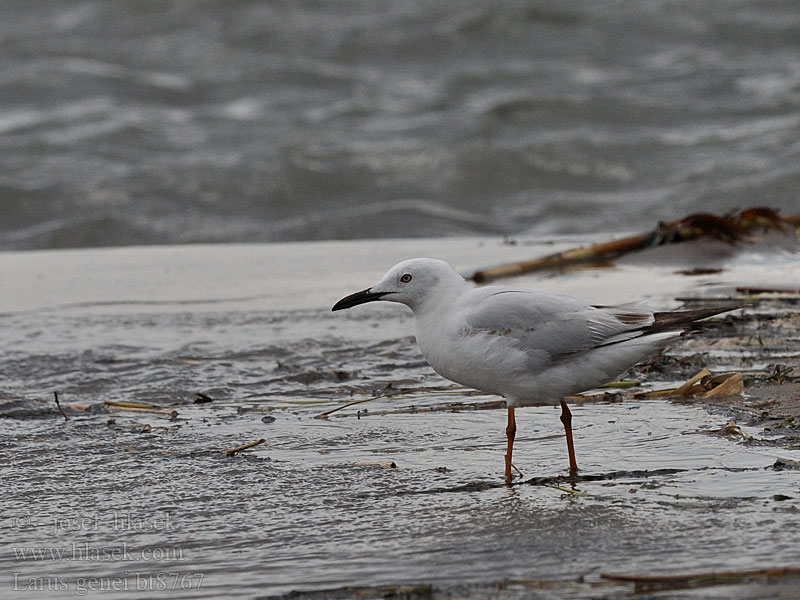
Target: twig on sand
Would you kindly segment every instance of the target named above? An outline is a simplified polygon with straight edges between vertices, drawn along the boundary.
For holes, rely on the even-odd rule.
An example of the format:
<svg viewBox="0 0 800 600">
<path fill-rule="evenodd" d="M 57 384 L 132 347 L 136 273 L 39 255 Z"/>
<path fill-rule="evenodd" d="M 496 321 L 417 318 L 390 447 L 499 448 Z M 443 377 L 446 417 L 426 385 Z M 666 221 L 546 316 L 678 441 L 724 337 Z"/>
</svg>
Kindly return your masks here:
<svg viewBox="0 0 800 600">
<path fill-rule="evenodd" d="M 457 412 L 471 410 L 502 409 L 506 407 L 506 401 L 502 399 L 468 403 L 462 402 L 456 402 L 431 406 L 413 406 L 395 409 L 390 409 L 370 412 L 369 416 L 380 416 L 398 414 L 411 414 L 441 412 Z M 358 416 L 352 414 L 342 415 L 343 416 Z"/>
<path fill-rule="evenodd" d="M 555 484 L 549 485 L 549 487 L 567 494 L 585 496 L 591 496 L 588 492 L 582 490 L 566 488 L 566 487 Z"/>
<path fill-rule="evenodd" d="M 169 409 L 156 405 L 146 403 L 119 401 L 112 401 L 106 400 L 104 402 L 105 406 L 116 409 L 131 411 L 143 411 L 161 414 L 170 417 L 171 420 L 175 420 L 178 414 L 176 410 Z"/>
<path fill-rule="evenodd" d="M 54 391 L 54 395 L 55 403 L 61 413 L 61 414 L 64 418 L 65 421 L 68 421 L 68 417 L 65 413 L 63 409 L 60 404 L 57 391 Z"/>
<path fill-rule="evenodd" d="M 252 442 L 247 443 L 243 445 L 232 448 L 225 451 L 225 456 L 232 456 L 242 451 L 264 443 L 266 439 L 262 438 Z"/>
<path fill-rule="evenodd" d="M 107 406 L 115 408 L 119 408 L 137 410 L 162 411 L 168 410 L 160 406 L 152 404 L 140 402 L 116 401 L 107 400 L 103 402 Z"/>
<path fill-rule="evenodd" d="M 323 419 L 327 419 L 329 415 L 340 410 L 356 405 L 377 399 L 380 395 L 351 402 L 340 406 L 320 414 L 317 418 Z"/>
<path fill-rule="evenodd" d="M 329 415 L 346 408 L 363 403 L 383 398 L 383 399 L 392 397 L 398 399 L 404 396 L 413 396 L 417 394 L 425 393 L 431 395 L 437 395 L 443 393 L 448 394 L 455 390 L 461 390 L 467 395 L 471 395 L 478 392 L 466 390 L 457 385 L 447 386 L 426 386 L 410 388 L 394 388 L 390 382 L 381 390 L 375 393 L 370 397 L 350 402 L 320 414 L 314 417 L 320 419 L 327 419 Z"/>
</svg>

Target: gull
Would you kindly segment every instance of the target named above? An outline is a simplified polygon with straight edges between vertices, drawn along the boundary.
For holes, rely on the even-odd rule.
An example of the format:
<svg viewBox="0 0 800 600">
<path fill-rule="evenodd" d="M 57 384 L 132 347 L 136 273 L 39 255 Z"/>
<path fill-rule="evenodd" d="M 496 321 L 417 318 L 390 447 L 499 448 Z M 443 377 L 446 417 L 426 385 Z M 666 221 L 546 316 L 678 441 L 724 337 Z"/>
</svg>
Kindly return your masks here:
<svg viewBox="0 0 800 600">
<path fill-rule="evenodd" d="M 453 382 L 505 398 L 508 412 L 506 432 L 505 480 L 512 482 L 512 455 L 516 429 L 515 408 L 536 404 L 560 404 L 567 445 L 571 476 L 578 472 L 572 432 L 572 415 L 563 397 L 595 388 L 605 383 L 663 347 L 671 340 L 696 327 L 696 321 L 739 307 L 729 306 L 670 312 L 653 312 L 636 303 L 604 307 L 578 297 L 544 291 L 527 291 L 498 286 L 473 287 L 445 261 L 428 258 L 416 258 L 397 263 L 374 286 L 342 298 L 331 309 L 336 311 L 379 300 L 402 303 L 413 311 L 418 348 L 434 371 Z"/>
</svg>

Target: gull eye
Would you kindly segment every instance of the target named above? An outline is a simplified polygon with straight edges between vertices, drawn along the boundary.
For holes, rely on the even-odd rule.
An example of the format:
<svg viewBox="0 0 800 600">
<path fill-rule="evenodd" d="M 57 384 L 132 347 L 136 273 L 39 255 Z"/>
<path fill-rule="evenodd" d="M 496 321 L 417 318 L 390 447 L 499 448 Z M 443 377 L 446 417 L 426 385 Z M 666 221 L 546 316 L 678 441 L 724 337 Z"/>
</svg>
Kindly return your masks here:
<svg viewBox="0 0 800 600">
<path fill-rule="evenodd" d="M 402 283 L 409 283 L 412 279 L 412 275 L 407 273 L 401 276 L 399 280 Z"/>
</svg>

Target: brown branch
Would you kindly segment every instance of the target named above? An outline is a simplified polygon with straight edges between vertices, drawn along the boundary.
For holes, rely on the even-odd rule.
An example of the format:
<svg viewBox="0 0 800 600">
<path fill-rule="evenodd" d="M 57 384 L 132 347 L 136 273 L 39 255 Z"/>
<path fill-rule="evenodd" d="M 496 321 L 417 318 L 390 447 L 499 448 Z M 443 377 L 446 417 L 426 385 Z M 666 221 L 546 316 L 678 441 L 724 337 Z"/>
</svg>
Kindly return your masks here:
<svg viewBox="0 0 800 600">
<path fill-rule="evenodd" d="M 65 421 L 68 421 L 68 418 L 60 404 L 57 391 L 54 391 L 54 395 L 55 403 L 61 413 L 62 417 L 63 416 Z"/>
<path fill-rule="evenodd" d="M 478 283 L 484 283 L 498 278 L 518 275 L 537 270 L 562 268 L 581 263 L 610 260 L 631 252 L 657 246 L 702 238 L 713 238 L 729 243 L 752 240 L 749 231 L 760 227 L 784 230 L 786 225 L 800 226 L 800 215 L 782 216 L 770 208 L 754 207 L 731 215 L 719 216 L 708 213 L 697 213 L 666 223 L 661 223 L 651 231 L 612 241 L 576 248 L 530 260 L 516 262 L 478 270 L 467 277 Z"/>
<path fill-rule="evenodd" d="M 225 453 L 226 456 L 232 456 L 244 450 L 261 444 L 265 442 L 265 438 L 261 438 L 261 439 L 239 446 L 226 450 Z"/>
<path fill-rule="evenodd" d="M 148 412 L 168 416 L 171 420 L 175 420 L 179 413 L 175 410 L 147 403 L 120 401 L 111 401 L 107 400 L 103 402 L 105 406 L 111 408 L 118 410 L 131 411 L 137 411 Z"/>
<path fill-rule="evenodd" d="M 329 415 L 340 410 L 356 405 L 377 399 L 382 396 L 377 396 L 350 402 L 320 414 L 317 418 L 323 419 L 327 419 Z"/>
</svg>

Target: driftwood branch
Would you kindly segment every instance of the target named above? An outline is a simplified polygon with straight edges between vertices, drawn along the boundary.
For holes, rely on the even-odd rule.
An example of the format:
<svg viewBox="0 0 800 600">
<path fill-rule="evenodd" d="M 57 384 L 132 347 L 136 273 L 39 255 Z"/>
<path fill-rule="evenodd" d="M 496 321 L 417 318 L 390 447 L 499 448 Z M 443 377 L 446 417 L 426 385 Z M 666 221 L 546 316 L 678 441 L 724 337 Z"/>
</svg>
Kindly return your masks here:
<svg viewBox="0 0 800 600">
<path fill-rule="evenodd" d="M 164 415 L 168 417 L 172 420 L 176 419 L 178 415 L 177 411 L 157 405 L 146 403 L 122 401 L 113 401 L 108 400 L 104 401 L 104 406 L 118 410 L 133 411 L 141 411 Z"/>
<path fill-rule="evenodd" d="M 65 413 L 63 409 L 60 404 L 57 391 L 54 391 L 54 397 L 55 403 L 59 410 L 65 421 L 68 421 L 68 417 Z"/>
<path fill-rule="evenodd" d="M 770 228 L 780 230 L 800 226 L 800 215 L 780 216 L 773 208 L 755 207 L 731 215 L 719 216 L 708 213 L 697 213 L 666 223 L 660 223 L 654 230 L 628 237 L 585 247 L 576 248 L 538 258 L 478 270 L 465 276 L 477 283 L 484 283 L 497 279 L 539 270 L 564 268 L 575 264 L 610 260 L 631 252 L 657 246 L 702 238 L 718 239 L 730 243 L 753 240 L 749 232 L 759 228 Z"/>
<path fill-rule="evenodd" d="M 225 451 L 225 456 L 232 456 L 242 451 L 261 444 L 265 442 L 264 438 L 251 442 L 247 443 L 243 445 L 232 448 Z"/>
</svg>

